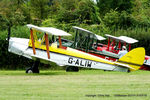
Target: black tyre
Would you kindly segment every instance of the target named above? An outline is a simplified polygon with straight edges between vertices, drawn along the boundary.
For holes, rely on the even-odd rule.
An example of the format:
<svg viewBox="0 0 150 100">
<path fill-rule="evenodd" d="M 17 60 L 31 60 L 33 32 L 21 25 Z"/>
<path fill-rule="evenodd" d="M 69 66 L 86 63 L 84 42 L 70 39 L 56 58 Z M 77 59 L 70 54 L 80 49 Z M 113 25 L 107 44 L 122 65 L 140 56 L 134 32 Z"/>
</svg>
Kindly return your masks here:
<svg viewBox="0 0 150 100">
<path fill-rule="evenodd" d="M 39 69 L 38 68 L 40 61 L 35 61 L 32 66 L 33 67 L 28 68 L 26 71 L 26 73 L 39 73 Z"/>
<path fill-rule="evenodd" d="M 27 69 L 26 72 L 27 73 L 33 73 L 32 67 L 31 67 Z"/>
<path fill-rule="evenodd" d="M 39 69 L 35 68 L 37 69 L 31 67 L 27 69 L 26 72 L 27 73 L 39 73 Z"/>
<path fill-rule="evenodd" d="M 130 73 L 130 72 L 129 68 L 127 72 Z"/>
<path fill-rule="evenodd" d="M 72 66 L 68 66 L 66 69 L 66 72 L 78 72 L 79 70 L 79 68 L 77 67 Z"/>
</svg>

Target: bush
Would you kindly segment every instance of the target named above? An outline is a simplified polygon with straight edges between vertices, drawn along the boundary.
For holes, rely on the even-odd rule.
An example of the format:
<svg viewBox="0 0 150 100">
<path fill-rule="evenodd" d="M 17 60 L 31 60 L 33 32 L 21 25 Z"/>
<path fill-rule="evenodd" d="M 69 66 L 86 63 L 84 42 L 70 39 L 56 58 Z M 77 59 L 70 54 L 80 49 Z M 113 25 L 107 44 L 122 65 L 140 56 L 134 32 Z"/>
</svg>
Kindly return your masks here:
<svg viewBox="0 0 150 100">
<path fill-rule="evenodd" d="M 133 27 L 133 19 L 130 14 L 125 11 L 122 11 L 120 14 L 118 11 L 112 10 L 108 13 L 105 14 L 107 15 L 105 15 L 103 20 L 105 25 L 106 25 L 106 26 L 111 28 L 111 30 L 113 30 L 121 28 L 126 29 L 130 27 Z"/>
</svg>

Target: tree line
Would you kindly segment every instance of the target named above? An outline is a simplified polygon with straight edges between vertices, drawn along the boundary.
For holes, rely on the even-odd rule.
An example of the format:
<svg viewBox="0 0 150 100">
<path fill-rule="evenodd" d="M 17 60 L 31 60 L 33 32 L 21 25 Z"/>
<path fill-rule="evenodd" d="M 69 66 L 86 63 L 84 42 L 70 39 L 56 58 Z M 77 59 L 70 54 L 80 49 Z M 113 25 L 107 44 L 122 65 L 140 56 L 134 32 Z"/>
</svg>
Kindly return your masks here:
<svg viewBox="0 0 150 100">
<path fill-rule="evenodd" d="M 118 27 L 124 28 L 140 26 L 141 27 L 149 27 L 150 25 L 150 18 L 149 20 L 150 12 L 150 1 L 148 0 L 96 0 L 97 2 L 96 3 L 91 0 L 0 0 L 0 22 L 4 24 L 1 24 L 0 27 L 1 29 L 5 29 L 8 24 L 13 25 L 24 25 L 28 23 L 39 24 L 40 26 L 40 23 L 47 19 L 54 19 L 58 22 L 72 23 L 81 24 L 83 23 L 88 24 L 103 24 L 109 27 L 115 28 Z"/>
</svg>

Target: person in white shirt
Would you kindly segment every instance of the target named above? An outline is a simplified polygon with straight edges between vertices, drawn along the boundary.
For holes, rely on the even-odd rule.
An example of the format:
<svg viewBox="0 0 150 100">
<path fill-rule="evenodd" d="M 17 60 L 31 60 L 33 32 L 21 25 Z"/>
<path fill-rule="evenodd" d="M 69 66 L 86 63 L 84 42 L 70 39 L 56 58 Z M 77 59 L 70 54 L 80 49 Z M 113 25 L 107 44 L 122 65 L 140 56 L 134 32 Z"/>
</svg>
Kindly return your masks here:
<svg viewBox="0 0 150 100">
<path fill-rule="evenodd" d="M 123 46 L 121 52 L 120 50 L 118 54 L 119 58 L 120 58 L 126 54 L 128 52 L 125 46 Z"/>
</svg>

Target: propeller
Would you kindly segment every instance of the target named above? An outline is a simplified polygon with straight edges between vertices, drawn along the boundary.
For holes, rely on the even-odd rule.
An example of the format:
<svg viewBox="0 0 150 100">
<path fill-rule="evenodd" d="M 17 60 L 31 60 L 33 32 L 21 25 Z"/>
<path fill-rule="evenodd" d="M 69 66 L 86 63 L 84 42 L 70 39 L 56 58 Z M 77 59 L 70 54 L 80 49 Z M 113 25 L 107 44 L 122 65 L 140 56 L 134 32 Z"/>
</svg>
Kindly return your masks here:
<svg viewBox="0 0 150 100">
<path fill-rule="evenodd" d="M 9 41 L 11 33 L 11 27 L 9 23 L 8 28 L 8 32 L 7 41 Z"/>
</svg>

